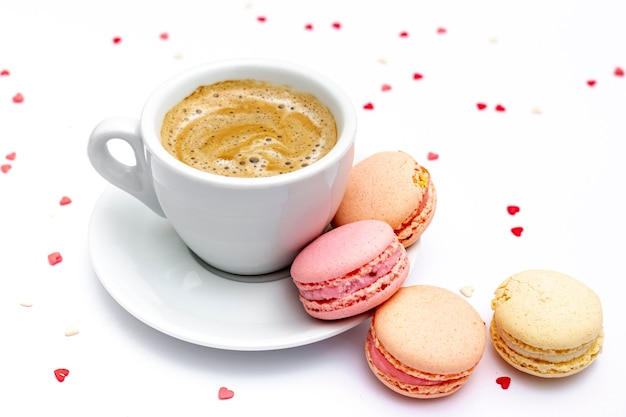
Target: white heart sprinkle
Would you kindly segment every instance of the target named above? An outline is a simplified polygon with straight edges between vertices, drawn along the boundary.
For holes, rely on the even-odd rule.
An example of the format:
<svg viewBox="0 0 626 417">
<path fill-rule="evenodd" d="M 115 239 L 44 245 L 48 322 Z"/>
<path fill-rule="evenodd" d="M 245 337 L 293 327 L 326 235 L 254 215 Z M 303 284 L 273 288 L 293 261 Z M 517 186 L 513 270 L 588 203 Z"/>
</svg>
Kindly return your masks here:
<svg viewBox="0 0 626 417">
<path fill-rule="evenodd" d="M 474 287 L 470 285 L 468 285 L 461 288 L 460 291 L 464 296 L 469 298 L 470 297 L 472 296 L 474 291 Z"/>
<path fill-rule="evenodd" d="M 77 326 L 71 325 L 65 329 L 64 335 L 70 337 L 68 336 L 73 336 L 78 334 L 80 331 Z"/>
</svg>

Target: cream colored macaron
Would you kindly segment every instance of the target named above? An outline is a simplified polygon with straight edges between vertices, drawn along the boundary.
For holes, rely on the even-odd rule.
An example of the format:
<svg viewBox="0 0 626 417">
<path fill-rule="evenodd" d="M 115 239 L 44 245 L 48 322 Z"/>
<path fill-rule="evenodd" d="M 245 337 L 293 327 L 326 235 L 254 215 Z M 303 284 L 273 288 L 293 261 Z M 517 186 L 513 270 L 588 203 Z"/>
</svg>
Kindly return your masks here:
<svg viewBox="0 0 626 417">
<path fill-rule="evenodd" d="M 597 357 L 601 351 L 604 338 L 602 309 L 599 297 L 588 287 L 580 281 L 563 273 L 547 270 L 529 270 L 515 274 L 504 281 L 496 290 L 491 305 L 494 312 L 490 328 L 490 337 L 495 349 L 506 362 L 520 371 L 533 375 L 549 378 L 565 377 L 581 371 L 590 365 Z"/>
</svg>

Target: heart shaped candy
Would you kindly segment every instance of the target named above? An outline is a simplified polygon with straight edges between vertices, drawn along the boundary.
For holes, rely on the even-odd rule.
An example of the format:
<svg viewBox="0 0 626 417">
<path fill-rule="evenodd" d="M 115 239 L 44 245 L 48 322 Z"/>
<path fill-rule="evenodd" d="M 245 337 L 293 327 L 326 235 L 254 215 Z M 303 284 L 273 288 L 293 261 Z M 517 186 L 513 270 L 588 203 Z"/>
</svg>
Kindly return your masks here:
<svg viewBox="0 0 626 417">
<path fill-rule="evenodd" d="M 221 387 L 219 390 L 218 394 L 218 398 L 221 400 L 226 400 L 231 398 L 234 396 L 234 392 L 233 391 L 228 389 L 225 387 Z"/>
<path fill-rule="evenodd" d="M 68 375 L 69 374 L 69 370 L 63 368 L 59 368 L 59 369 L 54 370 L 54 374 L 56 378 L 59 382 L 63 382 Z"/>
<path fill-rule="evenodd" d="M 509 388 L 511 380 L 511 378 L 506 376 L 501 376 L 503 377 L 499 377 L 496 379 L 496 383 L 498 384 L 505 390 Z"/>
</svg>

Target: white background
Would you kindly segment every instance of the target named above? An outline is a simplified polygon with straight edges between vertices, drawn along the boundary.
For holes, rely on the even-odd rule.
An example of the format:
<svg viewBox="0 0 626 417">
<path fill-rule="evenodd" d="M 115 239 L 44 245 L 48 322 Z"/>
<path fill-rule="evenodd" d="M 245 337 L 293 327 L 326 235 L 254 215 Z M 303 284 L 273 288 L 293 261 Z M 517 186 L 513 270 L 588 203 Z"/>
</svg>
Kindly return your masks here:
<svg viewBox="0 0 626 417">
<path fill-rule="evenodd" d="M 260 414 L 289 415 L 308 411 L 333 415 L 509 416 L 516 415 L 626 415 L 619 378 L 626 373 L 622 352 L 626 338 L 623 282 L 626 227 L 623 200 L 626 146 L 626 78 L 613 75 L 616 67 L 626 68 L 626 5 L 619 1 L 316 1 L 67 1 L 0 1 L 0 69 L 10 73 L 0 77 L 0 165 L 12 165 L 0 178 L 0 416 L 146 416 L 165 415 L 196 416 Z M 339 82 L 353 99 L 359 118 L 357 149 L 362 156 L 381 150 L 406 150 L 430 170 L 440 196 L 435 218 L 421 242 L 408 284 L 427 283 L 454 290 L 473 284 L 476 293 L 468 300 L 489 324 L 493 291 L 509 275 L 528 268 L 552 268 L 579 278 L 598 293 L 603 303 L 606 339 L 603 353 L 591 367 L 574 377 L 546 381 L 516 372 L 498 358 L 490 344 L 469 383 L 451 397 L 429 401 L 407 399 L 386 389 L 369 371 L 363 351 L 367 322 L 335 338 L 298 348 L 261 352 L 234 352 L 193 345 L 165 335 L 140 322 L 118 305 L 102 286 L 90 265 L 87 228 L 95 202 L 108 184 L 91 168 L 86 156 L 86 141 L 95 124 L 111 114 L 138 117 L 145 99 L 163 80 L 193 65 L 225 57 L 265 57 L 285 59 L 320 70 Z M 221 402 L 216 395 L 222 385 L 236 392 L 234 398 Z M 53 376 L 53 369 L 68 368 L 71 374 L 60 384 Z M 503 374 L 512 378 L 511 386 L 505 391 L 494 380 Z M 59 251 L 64 262 L 51 267 L 46 255 Z M 67 326 L 78 326 L 80 334 L 68 338 L 63 334 Z M 506 206 L 519 205 L 520 212 L 511 217 Z M 525 229 L 519 238 L 509 230 L 517 225 Z M 73 199 L 69 206 L 58 205 L 63 195 Z M 11 101 L 18 92 L 25 98 L 21 104 Z M 428 152 L 438 153 L 440 159 L 428 161 Z M 375 109 L 362 109 L 370 101 Z M 494 111 L 498 103 L 507 111 Z M 4 158 L 15 151 L 15 160 Z M 477 103 L 488 104 L 479 112 Z"/>
</svg>

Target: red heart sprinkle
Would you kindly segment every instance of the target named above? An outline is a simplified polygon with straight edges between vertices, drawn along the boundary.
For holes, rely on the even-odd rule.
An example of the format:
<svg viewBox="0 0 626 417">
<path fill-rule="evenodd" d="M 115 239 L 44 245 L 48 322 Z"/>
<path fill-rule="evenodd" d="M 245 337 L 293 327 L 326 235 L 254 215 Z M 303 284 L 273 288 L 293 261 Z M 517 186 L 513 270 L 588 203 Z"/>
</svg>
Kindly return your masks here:
<svg viewBox="0 0 626 417">
<path fill-rule="evenodd" d="M 499 112 L 503 112 L 507 110 L 506 109 L 503 105 L 499 104 L 497 106 L 496 104 L 495 110 Z"/>
<path fill-rule="evenodd" d="M 487 105 L 484 103 L 480 103 L 480 102 L 476 104 L 476 105 L 478 109 L 479 110 L 483 110 L 487 108 Z"/>
<path fill-rule="evenodd" d="M 447 33 L 447 31 L 444 27 L 440 27 L 437 29 L 437 33 L 439 34 L 443 34 Z"/>
<path fill-rule="evenodd" d="M 341 29 L 341 23 L 339 22 L 334 22 L 332 25 L 333 28 L 336 29 Z"/>
<path fill-rule="evenodd" d="M 114 44 L 119 44 L 122 40 L 122 38 L 118 36 L 119 37 L 114 37 L 112 41 L 113 41 Z"/>
<path fill-rule="evenodd" d="M 596 85 L 596 81 L 594 80 L 588 80 L 587 82 L 588 86 L 592 87 Z"/>
<path fill-rule="evenodd" d="M 61 262 L 63 259 L 60 253 L 59 252 L 55 252 L 48 255 L 48 261 L 50 265 L 55 265 Z"/>
<path fill-rule="evenodd" d="M 233 398 L 234 394 L 234 392 L 233 391 L 228 389 L 225 387 L 221 387 L 219 390 L 218 394 L 218 398 L 221 400 L 225 400 Z"/>
<path fill-rule="evenodd" d="M 69 374 L 69 370 L 63 368 L 59 368 L 59 369 L 54 370 L 54 374 L 56 378 L 59 382 L 63 382 L 68 375 Z"/>
<path fill-rule="evenodd" d="M 624 70 L 620 67 L 616 67 L 614 71 L 614 75 L 616 76 L 623 77 L 624 75 Z"/>
<path fill-rule="evenodd" d="M 507 211 L 510 215 L 514 215 L 520 211 L 520 208 L 517 206 L 513 205 L 509 205 L 508 207 L 507 205 Z"/>
<path fill-rule="evenodd" d="M 159 35 L 160 39 L 164 40 L 168 40 L 169 38 L 169 34 L 167 32 L 163 32 Z"/>
<path fill-rule="evenodd" d="M 427 159 L 431 161 L 436 160 L 439 158 L 439 154 L 433 152 L 429 152 L 427 155 Z"/>
<path fill-rule="evenodd" d="M 409 37 L 407 36 L 409 35 L 407 31 L 403 31 L 401 32 L 400 32 L 399 36 L 403 38 Z"/>
<path fill-rule="evenodd" d="M 22 94 L 21 93 L 17 93 L 17 94 L 13 96 L 12 101 L 15 103 L 22 103 L 24 100 L 24 98 Z"/>
<path fill-rule="evenodd" d="M 9 171 L 12 167 L 10 164 L 4 164 L 0 166 L 0 170 L 4 173 L 8 173 Z"/>
<path fill-rule="evenodd" d="M 262 22 L 266 22 L 266 20 L 267 20 L 265 16 L 259 16 L 258 18 L 257 16 L 257 21 Z"/>
<path fill-rule="evenodd" d="M 305 27 L 306 30 L 313 30 L 313 25 L 309 23 L 310 24 L 306 24 Z"/>
<path fill-rule="evenodd" d="M 64 195 L 60 201 L 60 205 L 67 205 L 71 203 L 72 201 L 69 197 L 65 196 Z"/>
<path fill-rule="evenodd" d="M 414 73 L 413 75 L 413 79 L 415 80 L 419 80 L 423 78 L 423 75 L 419 73 Z"/>
<path fill-rule="evenodd" d="M 387 84 L 383 84 L 381 88 L 382 92 L 389 91 L 392 89 L 391 85 Z"/>
<path fill-rule="evenodd" d="M 521 236 L 522 233 L 524 229 L 522 228 L 524 227 L 513 227 L 511 230 L 511 231 L 514 235 L 518 237 Z"/>
<path fill-rule="evenodd" d="M 11 153 L 6 155 L 6 159 L 11 161 L 15 160 L 16 156 L 16 153 L 14 152 Z"/>
<path fill-rule="evenodd" d="M 506 376 L 501 376 L 503 377 L 499 377 L 496 379 L 496 383 L 498 384 L 505 390 L 509 388 L 511 380 L 511 378 Z"/>
<path fill-rule="evenodd" d="M 10 74 L 11 73 L 7 70 L 5 69 L 1 71 L 0 72 L 0 76 L 9 76 Z"/>
<path fill-rule="evenodd" d="M 366 104 L 363 107 L 363 109 L 368 110 L 372 110 L 374 109 L 374 105 L 370 102 Z"/>
</svg>

